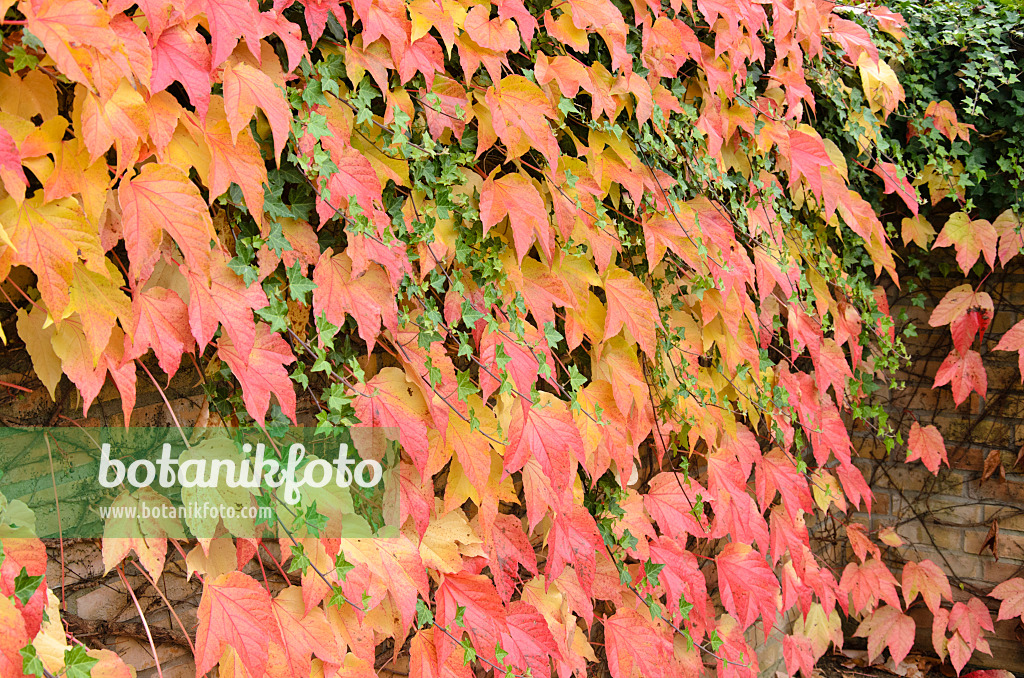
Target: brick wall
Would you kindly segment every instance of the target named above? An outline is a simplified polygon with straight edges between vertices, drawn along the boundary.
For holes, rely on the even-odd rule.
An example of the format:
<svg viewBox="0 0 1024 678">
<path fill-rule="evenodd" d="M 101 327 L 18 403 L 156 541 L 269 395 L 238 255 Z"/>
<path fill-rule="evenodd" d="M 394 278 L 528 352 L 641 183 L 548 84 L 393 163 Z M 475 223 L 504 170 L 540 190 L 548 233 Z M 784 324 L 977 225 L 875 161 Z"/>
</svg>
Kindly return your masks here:
<svg viewBox="0 0 1024 678">
<path fill-rule="evenodd" d="M 953 347 L 948 327 L 932 329 L 927 322 L 933 308 L 948 290 L 964 281 L 954 275 L 924 283 L 924 309 L 910 302 L 921 291 L 890 290 L 893 314 L 906 313 L 904 324 L 914 323 L 919 335 L 907 341 L 912 363 L 899 377 L 906 387 L 884 392 L 892 424 L 905 434 L 916 419 L 922 426 L 934 424 L 945 438 L 950 466 L 933 475 L 919 462 L 905 465 L 905 451 L 898 446 L 888 458 L 883 443 L 869 430 L 856 430 L 853 438 L 862 458 L 857 460 L 876 496 L 872 515 L 857 514 L 854 519 L 876 529 L 892 526 L 905 544 L 901 547 L 884 549 L 886 558 L 897 567 L 903 560 L 929 558 L 949 574 L 955 598 L 987 594 L 994 586 L 1014 576 L 1024 576 L 1024 461 L 1017 463 L 1024 439 L 1024 394 L 1016 354 L 992 351 L 1002 334 L 1024 317 L 1024 269 L 996 272 L 979 288 L 992 296 L 997 312 L 979 348 L 988 374 L 988 391 L 984 399 L 974 394 L 957 408 L 948 386 L 932 391 L 935 371 Z M 995 637 L 990 639 L 993 656 L 976 655 L 972 662 L 984 667 L 1024 671 L 1024 629 L 1013 620 L 996 623 Z M 918 642 L 924 651 L 930 651 L 930 614 L 918 605 L 912 612 L 919 624 Z M 998 535 L 995 552 L 985 543 L 997 527 Z M 994 617 L 999 602 L 988 599 Z M 985 479 L 986 459 L 993 473 Z"/>
</svg>

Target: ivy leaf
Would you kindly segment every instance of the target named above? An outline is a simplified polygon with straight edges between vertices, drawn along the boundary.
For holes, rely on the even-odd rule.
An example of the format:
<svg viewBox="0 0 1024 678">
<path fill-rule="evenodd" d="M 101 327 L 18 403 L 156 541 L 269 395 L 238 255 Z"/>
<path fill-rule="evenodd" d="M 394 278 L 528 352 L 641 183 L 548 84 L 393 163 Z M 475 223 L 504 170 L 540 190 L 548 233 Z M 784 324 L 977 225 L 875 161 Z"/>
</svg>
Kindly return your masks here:
<svg viewBox="0 0 1024 678">
<path fill-rule="evenodd" d="M 98 660 L 88 655 L 85 647 L 81 645 L 77 645 L 72 648 L 64 651 L 64 662 L 65 666 L 64 675 L 68 678 L 90 678 L 90 673 L 93 667 L 97 664 Z"/>
<path fill-rule="evenodd" d="M 30 576 L 26 568 L 22 567 L 20 573 L 15 577 L 14 584 L 14 594 L 23 606 L 27 605 L 29 600 L 36 592 L 46 575 Z"/>
</svg>

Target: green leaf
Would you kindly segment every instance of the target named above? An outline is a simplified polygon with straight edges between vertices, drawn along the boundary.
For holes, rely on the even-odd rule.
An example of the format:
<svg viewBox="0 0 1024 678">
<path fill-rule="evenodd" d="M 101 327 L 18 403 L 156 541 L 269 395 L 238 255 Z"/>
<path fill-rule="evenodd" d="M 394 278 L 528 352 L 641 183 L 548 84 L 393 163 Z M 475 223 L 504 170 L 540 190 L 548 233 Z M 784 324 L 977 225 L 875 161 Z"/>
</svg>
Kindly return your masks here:
<svg viewBox="0 0 1024 678">
<path fill-rule="evenodd" d="M 25 567 L 22 567 L 20 572 L 16 577 L 14 583 L 14 594 L 21 602 L 23 606 L 27 604 L 29 600 L 38 589 L 40 584 L 44 580 L 44 575 L 34 576 L 29 576 Z"/>
<path fill-rule="evenodd" d="M 464 618 L 466 607 L 461 605 L 457 607 L 456 615 L 454 619 L 454 624 L 460 627 L 465 627 Z"/>
<path fill-rule="evenodd" d="M 338 578 L 344 581 L 347 575 L 355 566 L 347 561 L 343 552 L 337 555 L 335 559 L 335 567 Z"/>
<path fill-rule="evenodd" d="M 90 674 L 91 670 L 98 660 L 88 655 L 85 646 L 77 645 L 71 649 L 65 651 L 64 659 L 65 663 L 65 670 L 64 675 L 68 678 L 90 678 Z"/>
<path fill-rule="evenodd" d="M 37 653 L 36 648 L 30 644 L 20 649 L 19 652 L 22 658 L 22 670 L 24 674 L 37 676 L 41 678 L 45 677 L 45 669 L 43 664 Z"/>
<path fill-rule="evenodd" d="M 422 599 L 417 599 L 416 609 L 417 611 L 417 621 L 420 628 L 428 627 L 434 624 L 434 617 L 433 613 L 427 605 Z"/>
</svg>

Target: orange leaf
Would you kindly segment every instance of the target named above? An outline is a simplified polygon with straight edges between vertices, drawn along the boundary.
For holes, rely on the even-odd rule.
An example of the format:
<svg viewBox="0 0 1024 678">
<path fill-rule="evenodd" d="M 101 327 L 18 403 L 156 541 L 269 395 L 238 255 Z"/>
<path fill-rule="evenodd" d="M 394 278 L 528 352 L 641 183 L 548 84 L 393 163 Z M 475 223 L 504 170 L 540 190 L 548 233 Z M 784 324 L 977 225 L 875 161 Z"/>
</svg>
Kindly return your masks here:
<svg viewBox="0 0 1024 678">
<path fill-rule="evenodd" d="M 171 236 L 181 251 L 189 267 L 197 272 L 207 272 L 210 268 L 210 240 L 218 240 L 209 212 L 196 186 L 183 171 L 169 165 L 147 164 L 131 180 L 121 181 L 118 198 L 122 213 L 122 226 L 130 264 L 129 271 L 134 281 L 148 279 L 160 254 L 162 230 Z"/>
<path fill-rule="evenodd" d="M 206 581 L 197 614 L 198 626 L 196 634 L 196 662 L 197 678 L 208 672 L 216 665 L 227 648 L 234 649 L 250 676 L 262 676 L 267 662 L 269 643 L 273 640 L 278 643 L 282 642 L 272 611 L 270 594 L 249 576 L 236 571 L 221 575 L 215 581 Z"/>
<path fill-rule="evenodd" d="M 262 109 L 267 118 L 274 136 L 275 159 L 279 159 L 289 136 L 292 115 L 283 93 L 267 74 L 245 63 L 228 64 L 224 70 L 223 80 L 224 102 L 226 113 L 233 139 L 237 141 L 238 133 L 248 126 L 257 106 Z"/>
<path fill-rule="evenodd" d="M 253 345 L 248 353 L 242 353 L 232 341 L 230 335 L 221 337 L 218 341 L 218 356 L 226 362 L 242 387 L 243 401 L 249 414 L 259 425 L 264 422 L 272 393 L 276 395 L 284 414 L 295 423 L 296 419 L 296 402 L 295 389 L 285 366 L 296 360 L 289 346 L 279 334 L 272 332 L 267 324 L 261 322 L 256 326 Z"/>
<path fill-rule="evenodd" d="M 480 204 L 480 212 L 485 234 L 507 216 L 513 235 L 514 244 L 520 264 L 531 246 L 535 235 L 541 248 L 550 260 L 551 254 L 551 235 L 549 214 L 543 199 L 531 180 L 527 177 L 520 174 L 509 174 L 494 180 L 493 173 L 484 183 L 481 189 Z"/>
<path fill-rule="evenodd" d="M 629 331 L 640 347 L 649 355 L 654 355 L 656 347 L 656 327 L 661 324 L 658 315 L 658 309 L 651 291 L 629 272 L 617 267 L 610 267 L 604 281 L 604 286 L 607 302 L 607 315 L 605 320 L 604 337 L 610 338 L 616 335 L 624 325 Z"/>
</svg>

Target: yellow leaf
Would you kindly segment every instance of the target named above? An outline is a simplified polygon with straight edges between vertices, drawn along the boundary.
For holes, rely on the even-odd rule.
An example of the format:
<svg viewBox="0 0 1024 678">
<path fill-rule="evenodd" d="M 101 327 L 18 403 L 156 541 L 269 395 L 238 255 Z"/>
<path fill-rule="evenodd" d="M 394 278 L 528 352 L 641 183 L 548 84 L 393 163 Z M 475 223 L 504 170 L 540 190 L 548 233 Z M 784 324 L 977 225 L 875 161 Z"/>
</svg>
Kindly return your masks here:
<svg viewBox="0 0 1024 678">
<path fill-rule="evenodd" d="M 936 233 L 930 223 L 924 216 L 920 214 L 914 217 L 910 217 L 902 219 L 902 238 L 905 244 L 913 242 L 923 249 L 927 249 Z"/>
<path fill-rule="evenodd" d="M 58 106 L 56 90 L 50 77 L 40 70 L 35 69 L 30 71 L 22 78 L 16 74 L 6 75 L 0 74 L 0 111 L 28 120 L 39 114 L 43 120 L 57 118 Z"/>
<path fill-rule="evenodd" d="M 879 59 L 874 63 L 865 51 L 860 57 L 858 64 L 861 77 L 862 88 L 873 112 L 883 112 L 886 116 L 893 111 L 904 98 L 905 94 L 894 71 L 884 60 Z"/>
<path fill-rule="evenodd" d="M 17 324 L 18 333 L 25 344 L 33 364 L 36 375 L 47 389 L 52 399 L 55 399 L 55 389 L 62 375 L 61 361 L 55 353 L 52 344 L 55 328 L 51 325 L 44 327 L 47 319 L 47 313 L 38 306 L 34 306 L 29 312 L 19 308 Z"/>
<path fill-rule="evenodd" d="M 123 278 L 113 263 L 106 259 L 107 269 L 107 276 L 89 270 L 80 263 L 74 263 L 73 276 L 69 289 L 70 302 L 61 316 L 66 317 L 76 311 L 84 318 L 90 319 L 84 324 L 85 333 L 94 356 L 98 356 L 107 347 L 111 332 L 116 322 L 120 319 L 123 327 L 130 327 L 131 311 L 131 302 L 125 293 L 120 289 L 125 283 Z"/>
</svg>

